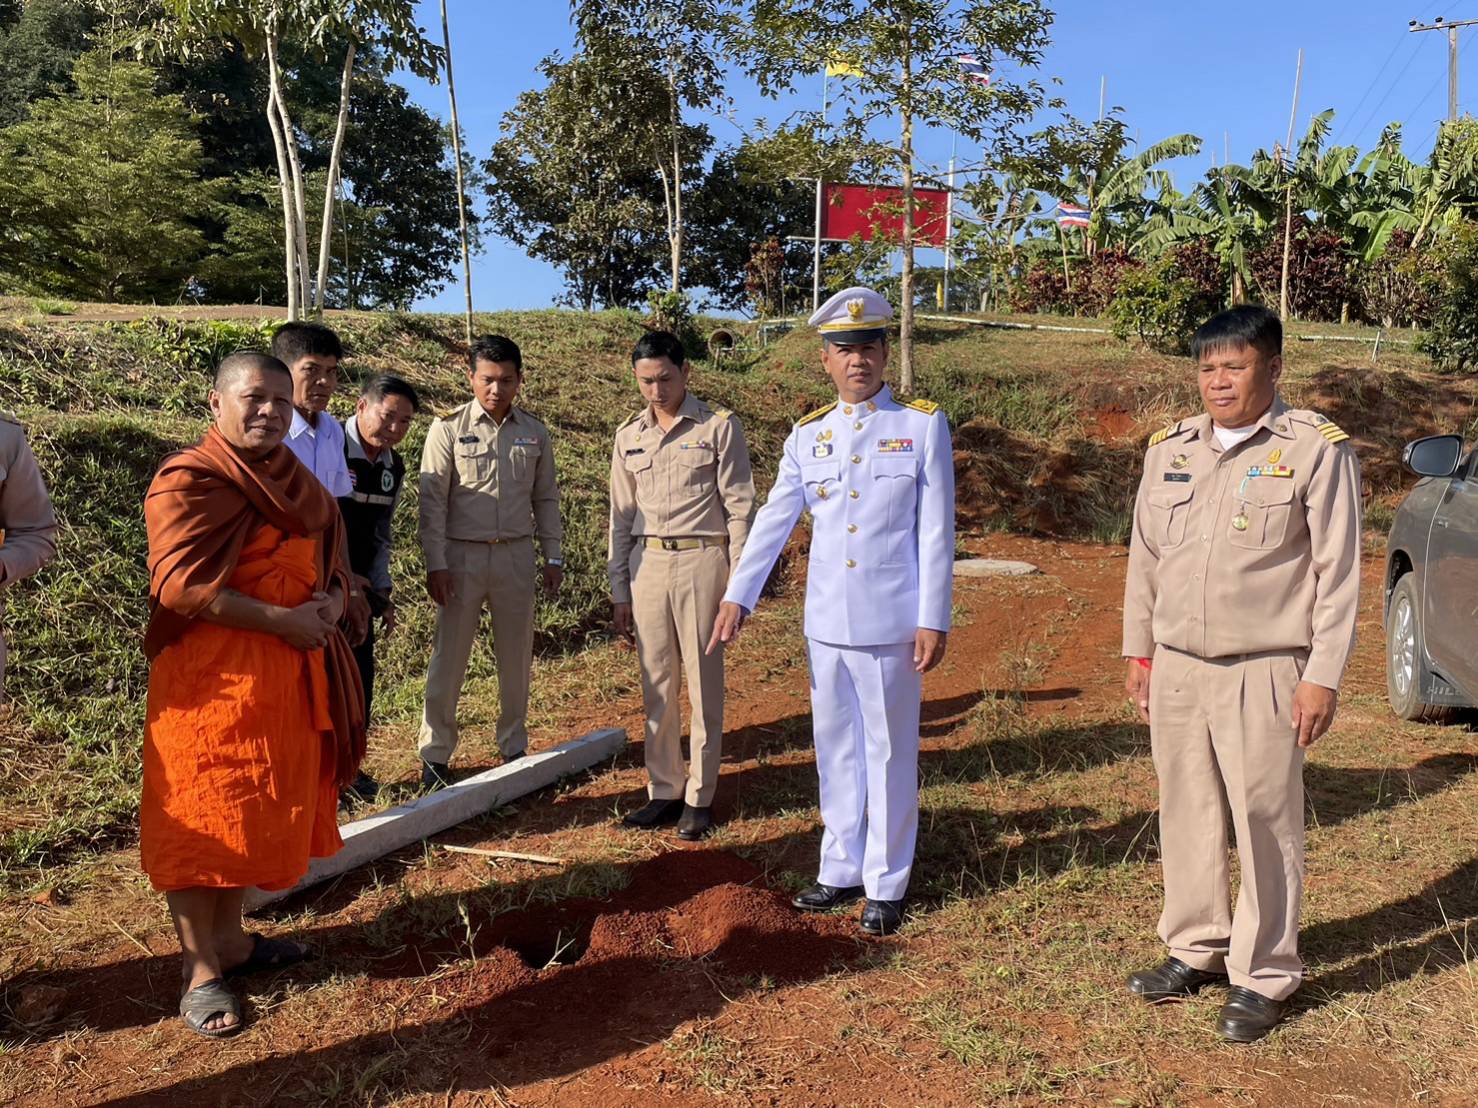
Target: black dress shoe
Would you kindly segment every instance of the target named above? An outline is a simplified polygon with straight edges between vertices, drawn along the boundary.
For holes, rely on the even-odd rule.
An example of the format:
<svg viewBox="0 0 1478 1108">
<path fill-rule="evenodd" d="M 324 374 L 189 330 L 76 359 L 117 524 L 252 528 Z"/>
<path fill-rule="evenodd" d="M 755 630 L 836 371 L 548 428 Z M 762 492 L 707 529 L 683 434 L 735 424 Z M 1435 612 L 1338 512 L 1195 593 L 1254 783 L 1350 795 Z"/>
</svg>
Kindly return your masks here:
<svg viewBox="0 0 1478 1108">
<path fill-rule="evenodd" d="M 429 793 L 451 785 L 453 781 L 447 763 L 423 762 L 421 772 L 421 787 Z"/>
<path fill-rule="evenodd" d="M 695 807 L 685 804 L 677 828 L 678 838 L 689 841 L 701 840 L 712 828 L 711 807 Z"/>
<path fill-rule="evenodd" d="M 1289 1006 L 1288 1001 L 1271 999 L 1245 987 L 1235 986 L 1230 988 L 1228 1000 L 1221 1010 L 1217 1023 L 1218 1034 L 1225 1040 L 1240 1043 L 1252 1043 L 1264 1037 L 1286 1018 Z"/>
<path fill-rule="evenodd" d="M 658 827 L 676 822 L 681 815 L 685 806 L 681 798 L 651 800 L 642 808 L 625 816 L 623 822 L 625 826 L 646 830 L 653 830 Z"/>
<path fill-rule="evenodd" d="M 1207 984 L 1225 980 L 1225 975 L 1197 969 L 1174 957 L 1169 957 L 1160 966 L 1135 972 L 1127 978 L 1129 990 L 1152 1004 L 1191 997 Z"/>
<path fill-rule="evenodd" d="M 372 777 L 362 770 L 357 773 L 355 780 L 343 790 L 345 795 L 350 795 L 366 803 L 372 803 L 376 798 L 381 785 Z"/>
<path fill-rule="evenodd" d="M 514 752 L 503 754 L 501 760 L 501 764 L 506 764 L 525 757 L 527 750 L 525 749 Z"/>
<path fill-rule="evenodd" d="M 872 935 L 883 936 L 894 933 L 902 926 L 904 918 L 904 900 L 887 901 L 868 899 L 864 906 L 859 925 L 862 931 Z"/>
<path fill-rule="evenodd" d="M 792 898 L 791 902 L 794 908 L 806 911 L 828 911 L 852 902 L 862 897 L 864 893 L 862 886 L 838 887 L 826 885 L 819 882 Z"/>
</svg>

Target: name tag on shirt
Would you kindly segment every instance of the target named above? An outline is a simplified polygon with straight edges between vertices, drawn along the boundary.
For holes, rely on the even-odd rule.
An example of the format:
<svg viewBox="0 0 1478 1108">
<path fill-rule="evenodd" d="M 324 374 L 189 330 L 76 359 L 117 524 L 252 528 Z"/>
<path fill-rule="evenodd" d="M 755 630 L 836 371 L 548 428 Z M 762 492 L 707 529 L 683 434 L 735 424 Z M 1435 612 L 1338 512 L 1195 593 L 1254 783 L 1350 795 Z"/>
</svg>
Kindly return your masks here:
<svg viewBox="0 0 1478 1108">
<path fill-rule="evenodd" d="M 462 444 L 472 444 L 477 443 L 480 441 L 477 435 L 463 435 L 458 438 L 458 442 Z"/>
<path fill-rule="evenodd" d="M 641 455 L 645 453 L 645 448 L 639 447 L 625 450 L 625 456 Z"/>
<path fill-rule="evenodd" d="M 1191 474 L 1180 472 L 1168 472 L 1163 474 L 1163 480 L 1171 482 L 1190 482 L 1192 478 Z"/>
<path fill-rule="evenodd" d="M 538 446 L 540 440 L 536 437 L 516 437 L 513 446 Z"/>
<path fill-rule="evenodd" d="M 879 440 L 877 444 L 877 453 L 882 454 L 894 454 L 913 453 L 913 439 L 904 439 L 896 438 Z"/>
<path fill-rule="evenodd" d="M 679 444 L 680 449 L 684 450 L 697 449 L 712 449 L 711 443 L 701 440 L 691 441 L 683 442 Z"/>
<path fill-rule="evenodd" d="M 813 458 L 823 459 L 829 457 L 833 452 L 833 447 L 830 442 L 816 444 L 812 449 L 812 454 Z"/>
</svg>

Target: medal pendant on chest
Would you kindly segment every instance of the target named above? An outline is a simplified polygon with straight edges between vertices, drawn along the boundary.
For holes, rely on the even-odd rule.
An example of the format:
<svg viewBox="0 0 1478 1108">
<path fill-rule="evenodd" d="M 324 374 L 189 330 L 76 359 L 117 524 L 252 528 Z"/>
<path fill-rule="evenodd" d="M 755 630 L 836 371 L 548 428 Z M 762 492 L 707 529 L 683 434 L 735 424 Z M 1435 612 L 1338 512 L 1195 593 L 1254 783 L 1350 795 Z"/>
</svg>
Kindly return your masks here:
<svg viewBox="0 0 1478 1108">
<path fill-rule="evenodd" d="M 1241 532 L 1245 532 L 1249 526 L 1249 520 L 1245 511 L 1241 511 L 1232 519 L 1231 524 L 1234 530 Z"/>
</svg>

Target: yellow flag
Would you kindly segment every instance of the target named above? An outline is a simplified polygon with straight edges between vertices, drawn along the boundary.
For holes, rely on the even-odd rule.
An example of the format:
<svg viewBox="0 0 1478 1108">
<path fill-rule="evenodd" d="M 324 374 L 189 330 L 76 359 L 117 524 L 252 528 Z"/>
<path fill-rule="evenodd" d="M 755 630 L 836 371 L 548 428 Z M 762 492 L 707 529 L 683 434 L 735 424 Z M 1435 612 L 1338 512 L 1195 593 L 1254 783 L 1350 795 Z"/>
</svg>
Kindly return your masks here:
<svg viewBox="0 0 1478 1108">
<path fill-rule="evenodd" d="M 826 64 L 826 76 L 831 77 L 861 77 L 863 73 L 860 67 L 854 63 L 838 57 L 829 58 Z"/>
</svg>

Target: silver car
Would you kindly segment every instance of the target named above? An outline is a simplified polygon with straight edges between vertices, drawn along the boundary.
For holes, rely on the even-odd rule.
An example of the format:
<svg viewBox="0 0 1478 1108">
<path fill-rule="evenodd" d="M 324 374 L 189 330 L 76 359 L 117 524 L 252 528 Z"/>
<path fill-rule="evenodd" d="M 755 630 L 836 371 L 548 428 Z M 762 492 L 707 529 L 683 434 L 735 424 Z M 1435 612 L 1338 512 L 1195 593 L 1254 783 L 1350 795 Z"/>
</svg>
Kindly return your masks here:
<svg viewBox="0 0 1478 1108">
<path fill-rule="evenodd" d="M 1388 700 L 1399 718 L 1435 722 L 1449 717 L 1456 708 L 1478 705 L 1478 553 L 1478 450 L 1464 457 L 1462 439 L 1454 434 L 1417 439 L 1406 447 L 1403 462 L 1422 478 L 1400 504 L 1389 534 L 1385 572 L 1385 612 Z"/>
</svg>

